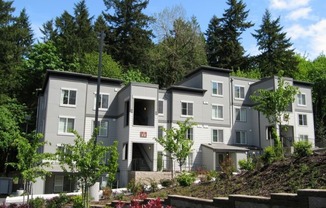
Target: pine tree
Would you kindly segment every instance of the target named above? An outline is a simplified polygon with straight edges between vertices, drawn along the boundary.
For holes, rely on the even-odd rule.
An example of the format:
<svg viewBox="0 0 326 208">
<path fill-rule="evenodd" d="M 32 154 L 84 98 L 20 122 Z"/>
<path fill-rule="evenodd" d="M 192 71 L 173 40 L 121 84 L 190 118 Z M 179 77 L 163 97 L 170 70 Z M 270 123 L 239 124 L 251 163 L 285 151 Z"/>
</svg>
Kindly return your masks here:
<svg viewBox="0 0 326 208">
<path fill-rule="evenodd" d="M 240 37 L 242 33 L 247 29 L 253 26 L 252 22 L 246 21 L 249 11 L 245 11 L 246 5 L 242 0 L 228 0 L 227 3 L 230 7 L 223 12 L 223 17 L 219 19 L 214 16 L 211 21 L 208 29 L 206 32 L 208 41 L 207 44 L 212 44 L 207 46 L 207 53 L 209 58 L 210 56 L 209 64 L 213 66 L 232 69 L 237 70 L 246 67 L 246 60 L 245 51 L 240 42 Z M 220 45 L 212 45 L 218 43 Z"/>
<path fill-rule="evenodd" d="M 85 0 L 83 0 L 76 4 L 75 5 L 74 12 L 75 28 L 76 26 L 75 35 L 76 39 L 75 40 L 75 47 L 76 47 L 75 51 L 77 54 L 78 59 L 81 60 L 83 57 L 85 53 L 90 53 L 98 49 L 98 43 L 94 29 L 92 25 L 92 21 L 93 17 L 90 17 L 87 6 L 86 7 Z"/>
<path fill-rule="evenodd" d="M 257 58 L 258 65 L 261 71 L 263 76 L 269 76 L 277 74 L 280 70 L 284 71 L 284 76 L 292 77 L 298 69 L 298 62 L 295 56 L 294 49 L 291 49 L 292 45 L 289 38 L 286 37 L 286 33 L 281 31 L 283 29 L 280 25 L 280 20 L 279 16 L 276 20 L 272 20 L 270 12 L 267 9 L 264 14 L 262 19 L 262 23 L 259 29 L 255 30 L 256 34 L 252 34 L 257 40 L 257 46 L 261 53 Z"/>
<path fill-rule="evenodd" d="M 0 94 L 6 94 L 12 97 L 17 97 L 18 93 L 21 88 L 21 74 L 23 59 L 27 54 L 30 48 L 33 41 L 33 35 L 30 26 L 29 20 L 25 10 L 21 11 L 18 17 L 13 16 L 14 9 L 12 6 L 13 1 L 8 1 L 8 2 L 0 0 Z"/>
<path fill-rule="evenodd" d="M 114 14 L 106 13 L 102 13 L 108 25 L 108 33 L 105 40 L 107 44 L 106 50 L 114 59 L 122 64 L 126 68 L 137 68 L 142 69 L 145 64 L 146 66 L 147 58 L 147 52 L 152 43 L 151 39 L 152 35 L 152 31 L 148 29 L 149 24 L 153 19 L 141 12 L 146 8 L 150 0 L 104 0 L 104 3 L 107 8 L 106 11 L 114 11 Z"/>
</svg>

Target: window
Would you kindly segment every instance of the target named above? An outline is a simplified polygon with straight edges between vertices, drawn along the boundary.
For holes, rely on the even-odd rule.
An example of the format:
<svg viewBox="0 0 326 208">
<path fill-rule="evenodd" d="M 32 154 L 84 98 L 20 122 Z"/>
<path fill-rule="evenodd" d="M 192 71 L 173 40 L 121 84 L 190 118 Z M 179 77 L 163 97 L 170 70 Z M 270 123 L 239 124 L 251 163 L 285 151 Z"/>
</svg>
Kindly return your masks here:
<svg viewBox="0 0 326 208">
<path fill-rule="evenodd" d="M 298 118 L 299 116 L 299 125 L 303 126 L 307 126 L 307 115 L 303 114 L 299 114 Z"/>
<path fill-rule="evenodd" d="M 182 115 L 185 116 L 193 116 L 193 103 L 189 102 L 182 102 L 181 105 L 182 105 L 181 107 L 182 111 Z"/>
<path fill-rule="evenodd" d="M 212 142 L 223 142 L 223 130 L 213 129 L 212 132 Z"/>
<path fill-rule="evenodd" d="M 126 143 L 124 144 L 123 144 L 122 159 L 123 160 L 127 160 L 128 158 L 128 144 Z"/>
<path fill-rule="evenodd" d="M 236 143 L 239 144 L 245 144 L 247 143 L 246 132 L 244 131 L 236 131 Z"/>
<path fill-rule="evenodd" d="M 299 135 L 299 141 L 308 141 L 308 135 Z"/>
<path fill-rule="evenodd" d="M 75 124 L 75 119 L 73 118 L 64 117 L 60 117 L 59 120 L 59 127 L 58 132 L 61 133 L 69 133 L 73 130 L 76 128 L 74 128 Z"/>
<path fill-rule="evenodd" d="M 193 140 L 193 128 L 191 128 L 187 130 L 186 134 L 186 138 L 190 139 L 188 140 Z"/>
<path fill-rule="evenodd" d="M 61 92 L 61 105 L 70 106 L 75 106 L 76 104 L 76 97 L 77 91 L 75 90 L 66 89 L 62 89 Z"/>
<path fill-rule="evenodd" d="M 216 95 L 221 96 L 223 95 L 223 86 L 221 82 L 217 82 L 213 81 L 212 84 L 212 95 Z"/>
<path fill-rule="evenodd" d="M 130 107 L 130 103 L 129 100 L 125 102 L 125 112 L 124 110 L 125 117 L 124 115 L 125 121 L 124 122 L 125 126 L 129 126 L 129 116 L 130 110 L 129 112 Z"/>
<path fill-rule="evenodd" d="M 247 112 L 246 108 L 236 108 L 235 111 L 236 117 L 236 121 L 240 121 L 245 122 L 247 121 Z"/>
<path fill-rule="evenodd" d="M 299 93 L 297 96 L 298 101 L 298 105 L 303 106 L 307 105 L 306 104 L 306 98 L 305 94 Z"/>
<path fill-rule="evenodd" d="M 235 94 L 235 98 L 240 99 L 244 99 L 245 98 L 244 87 L 240 86 L 235 86 L 235 92 L 234 92 Z"/>
<path fill-rule="evenodd" d="M 98 136 L 107 137 L 108 135 L 108 126 L 109 122 L 105 120 L 101 120 L 103 121 L 98 121 Z M 93 125 L 94 125 L 95 128 L 95 120 Z"/>
<path fill-rule="evenodd" d="M 109 101 L 109 94 L 103 94 L 101 93 L 99 97 L 99 109 L 108 109 Z M 96 109 L 96 104 L 97 94 L 95 94 L 94 103 L 94 109 Z"/>
<path fill-rule="evenodd" d="M 63 192 L 64 176 L 62 175 L 55 175 L 54 178 L 54 191 L 55 193 L 59 193 Z"/>
<path fill-rule="evenodd" d="M 158 114 L 163 114 L 163 100 L 159 100 L 158 103 Z"/>
<path fill-rule="evenodd" d="M 163 126 L 158 126 L 158 138 L 162 138 L 163 136 Z"/>
<path fill-rule="evenodd" d="M 212 119 L 223 119 L 223 106 L 219 105 L 212 105 Z"/>
</svg>

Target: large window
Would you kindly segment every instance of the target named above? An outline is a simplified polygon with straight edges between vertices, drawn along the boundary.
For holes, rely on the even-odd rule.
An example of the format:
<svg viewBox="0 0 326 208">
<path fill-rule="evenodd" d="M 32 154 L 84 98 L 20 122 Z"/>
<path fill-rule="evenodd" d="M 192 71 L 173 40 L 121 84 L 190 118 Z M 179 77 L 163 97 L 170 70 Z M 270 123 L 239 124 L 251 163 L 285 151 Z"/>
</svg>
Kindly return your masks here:
<svg viewBox="0 0 326 208">
<path fill-rule="evenodd" d="M 99 97 L 99 109 L 104 109 L 104 110 L 108 109 L 109 105 L 109 94 L 103 94 L 101 93 Z M 95 94 L 94 103 L 94 109 L 96 109 L 96 104 L 97 94 Z"/>
<path fill-rule="evenodd" d="M 109 136 L 108 135 L 108 126 L 109 122 L 106 120 L 101 120 L 103 121 L 98 121 L 98 136 L 105 137 Z M 93 125 L 94 125 L 95 128 L 95 120 Z"/>
<path fill-rule="evenodd" d="M 193 140 L 193 128 L 191 128 L 187 130 L 186 134 L 186 138 L 190 139 L 188 140 Z"/>
<path fill-rule="evenodd" d="M 181 108 L 182 112 L 181 112 L 183 116 L 193 116 L 193 103 L 191 102 L 181 102 Z"/>
<path fill-rule="evenodd" d="M 59 193 L 63 192 L 64 180 L 64 175 L 55 175 L 54 178 L 54 191 L 55 193 Z"/>
<path fill-rule="evenodd" d="M 76 96 L 77 92 L 76 90 L 68 89 L 61 89 L 61 103 L 59 104 L 66 106 L 75 106 L 76 104 Z"/>
<path fill-rule="evenodd" d="M 217 105 L 213 104 L 212 107 L 212 119 L 223 119 L 224 115 L 223 117 L 223 106 L 219 105 Z"/>
<path fill-rule="evenodd" d="M 239 99 L 243 99 L 245 98 L 245 94 L 244 90 L 245 91 L 243 86 L 236 86 L 234 87 L 235 93 L 234 91 L 235 97 L 235 98 Z"/>
<path fill-rule="evenodd" d="M 301 93 L 300 92 L 297 96 L 298 101 L 298 105 L 302 106 L 306 106 L 306 95 Z"/>
<path fill-rule="evenodd" d="M 64 117 L 60 117 L 59 120 L 59 127 L 58 132 L 61 133 L 68 134 L 66 133 L 71 133 L 72 130 L 75 130 L 75 120 L 74 118 Z"/>
<path fill-rule="evenodd" d="M 222 96 L 223 94 L 223 84 L 220 82 L 212 81 L 212 95 Z"/>
<path fill-rule="evenodd" d="M 246 108 L 235 108 L 236 120 L 237 121 L 246 122 L 247 120 L 247 112 Z"/>
<path fill-rule="evenodd" d="M 236 143 L 239 144 L 247 144 L 247 138 L 246 131 L 236 131 Z"/>
<path fill-rule="evenodd" d="M 298 117 L 299 121 L 299 125 L 302 126 L 307 126 L 307 115 L 305 114 L 299 114 Z"/>
<path fill-rule="evenodd" d="M 223 130 L 217 129 L 213 129 L 212 132 L 212 142 L 223 142 Z"/>
</svg>

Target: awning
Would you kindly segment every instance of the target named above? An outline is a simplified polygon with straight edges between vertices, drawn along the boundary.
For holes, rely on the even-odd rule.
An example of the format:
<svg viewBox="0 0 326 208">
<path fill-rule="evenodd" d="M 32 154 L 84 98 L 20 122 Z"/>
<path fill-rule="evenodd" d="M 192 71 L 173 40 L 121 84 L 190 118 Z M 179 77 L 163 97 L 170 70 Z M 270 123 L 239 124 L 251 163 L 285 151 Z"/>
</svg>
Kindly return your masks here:
<svg viewBox="0 0 326 208">
<path fill-rule="evenodd" d="M 232 145 L 228 145 L 223 143 L 210 143 L 208 144 L 200 144 L 203 146 L 211 149 L 215 151 L 216 152 L 246 152 L 250 150 L 247 148 Z"/>
</svg>

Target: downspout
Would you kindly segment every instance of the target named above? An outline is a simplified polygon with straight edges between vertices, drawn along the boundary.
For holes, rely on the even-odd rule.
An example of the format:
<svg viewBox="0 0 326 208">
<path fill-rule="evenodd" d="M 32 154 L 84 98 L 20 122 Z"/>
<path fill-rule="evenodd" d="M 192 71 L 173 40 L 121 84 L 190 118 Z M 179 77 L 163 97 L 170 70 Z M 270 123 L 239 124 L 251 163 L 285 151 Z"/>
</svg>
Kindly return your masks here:
<svg viewBox="0 0 326 208">
<path fill-rule="evenodd" d="M 262 153 L 261 150 L 262 149 L 261 144 L 261 128 L 260 115 L 260 111 L 258 111 L 258 129 L 259 133 L 258 131 L 259 142 L 260 154 Z"/>
<path fill-rule="evenodd" d="M 233 95 L 234 97 L 233 90 L 233 78 L 231 78 L 231 90 L 230 88 L 231 94 L 230 92 L 231 96 L 230 95 L 231 99 L 231 106 L 230 115 L 231 115 L 230 122 L 230 126 L 232 130 L 234 119 L 233 116 L 234 103 L 233 100 L 234 102 L 234 98 Z M 232 131 L 231 134 L 232 136 Z"/>
</svg>

